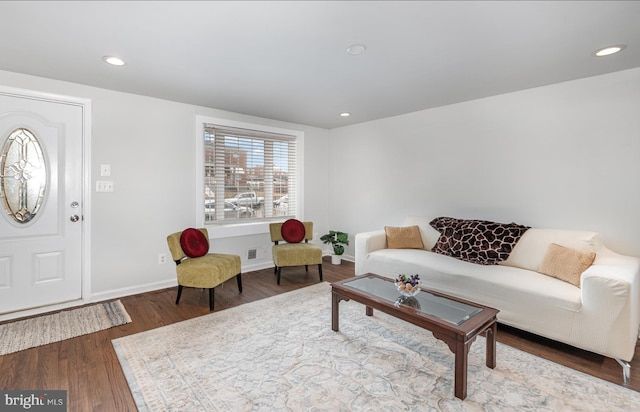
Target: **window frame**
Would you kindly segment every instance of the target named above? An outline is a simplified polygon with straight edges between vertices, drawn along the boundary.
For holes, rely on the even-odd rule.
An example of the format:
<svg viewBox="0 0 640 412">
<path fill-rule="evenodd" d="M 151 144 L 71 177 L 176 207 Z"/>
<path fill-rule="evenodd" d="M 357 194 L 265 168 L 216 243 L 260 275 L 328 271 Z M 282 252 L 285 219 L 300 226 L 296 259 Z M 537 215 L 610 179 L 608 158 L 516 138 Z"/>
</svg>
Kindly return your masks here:
<svg viewBox="0 0 640 412">
<path fill-rule="evenodd" d="M 297 201 L 295 206 L 294 215 L 299 219 L 303 217 L 304 203 L 304 181 L 303 177 L 304 155 L 304 132 L 296 130 L 282 128 L 247 122 L 197 115 L 195 131 L 195 190 L 195 223 L 197 227 L 207 227 L 211 238 L 221 238 L 269 233 L 269 223 L 274 222 L 284 221 L 286 217 L 280 216 L 263 219 L 259 221 L 237 222 L 205 222 L 204 197 L 205 164 L 204 159 L 204 138 L 205 126 L 212 124 L 228 127 L 247 129 L 270 133 L 289 135 L 295 136 L 296 146 L 296 185 L 295 190 Z"/>
</svg>

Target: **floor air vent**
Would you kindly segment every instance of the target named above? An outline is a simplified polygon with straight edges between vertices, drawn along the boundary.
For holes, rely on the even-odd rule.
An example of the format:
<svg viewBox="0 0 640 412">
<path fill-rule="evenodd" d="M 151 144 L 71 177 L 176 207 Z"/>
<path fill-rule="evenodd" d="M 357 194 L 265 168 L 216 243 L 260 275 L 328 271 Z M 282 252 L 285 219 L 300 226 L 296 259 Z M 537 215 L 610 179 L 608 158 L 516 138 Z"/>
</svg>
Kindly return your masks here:
<svg viewBox="0 0 640 412">
<path fill-rule="evenodd" d="M 248 259 L 256 259 L 257 255 L 257 249 L 249 249 L 248 252 Z"/>
</svg>

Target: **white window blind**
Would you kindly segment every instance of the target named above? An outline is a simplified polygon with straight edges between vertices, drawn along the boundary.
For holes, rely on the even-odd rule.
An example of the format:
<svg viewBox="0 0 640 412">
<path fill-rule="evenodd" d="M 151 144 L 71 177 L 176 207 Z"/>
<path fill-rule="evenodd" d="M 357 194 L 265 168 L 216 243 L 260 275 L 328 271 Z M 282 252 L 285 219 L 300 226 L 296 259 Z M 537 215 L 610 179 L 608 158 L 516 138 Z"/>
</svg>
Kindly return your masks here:
<svg viewBox="0 0 640 412">
<path fill-rule="evenodd" d="M 209 124 L 204 126 L 204 210 L 206 223 L 220 223 L 234 221 L 263 220 L 278 217 L 293 217 L 296 209 L 296 140 L 295 136 Z"/>
</svg>

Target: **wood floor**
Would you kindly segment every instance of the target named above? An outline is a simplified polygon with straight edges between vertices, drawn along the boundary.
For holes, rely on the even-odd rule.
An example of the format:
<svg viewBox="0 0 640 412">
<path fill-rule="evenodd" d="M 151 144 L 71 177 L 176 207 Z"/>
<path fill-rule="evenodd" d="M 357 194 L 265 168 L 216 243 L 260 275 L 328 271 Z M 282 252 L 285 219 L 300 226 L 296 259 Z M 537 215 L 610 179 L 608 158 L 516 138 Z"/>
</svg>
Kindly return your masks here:
<svg viewBox="0 0 640 412">
<path fill-rule="evenodd" d="M 158 291 L 120 298 L 132 319 L 132 323 L 103 331 L 7 355 L 0 356 L 0 390 L 28 390 L 33 389 L 68 390 L 68 411 L 136 411 L 135 404 L 111 343 L 112 339 L 159 327 L 210 313 L 208 309 L 208 291 L 185 288 L 179 305 L 175 305 L 177 287 Z M 508 345 L 619 385 L 623 384 L 621 368 L 614 360 L 553 342 L 501 325 L 498 332 L 498 341 Z M 314 284 L 319 281 L 316 267 L 310 267 L 308 274 L 301 268 L 283 268 L 281 285 L 277 286 L 272 268 L 243 274 L 243 293 L 239 296 L 235 279 L 229 281 L 215 289 L 215 312 L 221 310 Z M 324 280 L 330 282 L 340 280 L 354 275 L 354 263 L 343 261 L 341 265 L 331 265 L 329 258 L 325 258 L 323 269 Z M 636 349 L 635 360 L 632 364 L 632 375 L 628 388 L 640 392 L 640 344 Z"/>
</svg>

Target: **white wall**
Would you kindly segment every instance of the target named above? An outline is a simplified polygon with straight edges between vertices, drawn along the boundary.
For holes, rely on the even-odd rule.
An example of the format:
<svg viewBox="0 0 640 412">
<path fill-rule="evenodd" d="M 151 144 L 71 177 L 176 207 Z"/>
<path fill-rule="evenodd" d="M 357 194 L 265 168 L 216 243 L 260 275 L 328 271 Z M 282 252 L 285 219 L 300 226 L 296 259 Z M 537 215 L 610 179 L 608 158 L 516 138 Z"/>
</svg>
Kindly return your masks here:
<svg viewBox="0 0 640 412">
<path fill-rule="evenodd" d="M 437 108 L 331 130 L 330 189 L 329 221 L 331 228 L 355 233 L 382 228 L 386 225 L 400 225 L 405 214 L 484 219 L 525 224 L 531 226 L 599 231 L 603 236 L 606 245 L 621 253 L 640 256 L 640 68 L 553 85 Z M 346 253 L 353 254 L 353 244 Z"/>
<path fill-rule="evenodd" d="M 303 131 L 305 152 L 303 185 L 306 189 L 304 200 L 304 218 L 315 221 L 315 232 L 322 233 L 328 229 L 327 193 L 328 179 L 326 160 L 329 155 L 326 143 L 329 138 L 327 130 L 276 121 L 173 102 L 8 72 L 0 71 L 0 85 L 91 99 L 92 105 L 91 173 L 93 182 L 106 179 L 99 176 L 100 164 L 110 164 L 114 186 L 114 193 L 91 193 L 92 208 L 88 213 L 92 248 L 91 257 L 91 289 L 95 300 L 175 285 L 175 266 L 171 260 L 165 238 L 169 234 L 195 225 L 195 116 L 202 115 Z M 242 257 L 243 271 L 272 266 L 270 238 L 266 233 L 262 235 L 217 239 L 211 243 L 213 251 L 235 253 Z M 247 250 L 251 247 L 267 248 L 267 255 L 259 252 L 257 260 L 247 261 Z M 169 263 L 162 265 L 158 264 L 158 253 L 167 253 Z"/>
<path fill-rule="evenodd" d="M 298 130 L 305 132 L 304 187 L 305 219 L 314 220 L 319 235 L 331 229 L 354 233 L 400 224 L 405 214 L 445 215 L 516 222 L 533 226 L 593 230 L 600 232 L 612 250 L 640 256 L 640 68 L 433 109 L 332 130 L 326 130 L 8 72 L 0 71 L 0 85 L 92 99 L 92 183 L 99 179 L 99 164 L 111 164 L 114 193 L 92 193 L 91 228 L 91 288 L 96 300 L 172 285 L 176 276 L 171 262 L 161 266 L 157 262 L 158 253 L 169 253 L 164 239 L 169 233 L 194 225 L 194 155 L 195 115 L 203 115 Z M 244 271 L 272 265 L 270 254 L 248 263 L 245 251 L 250 247 L 271 246 L 267 234 L 214 241 L 213 250 L 241 254 Z M 347 248 L 346 256 L 353 255 L 353 244 Z"/>
</svg>

